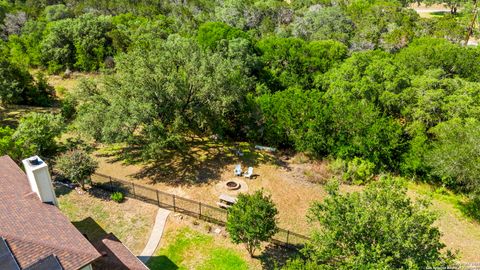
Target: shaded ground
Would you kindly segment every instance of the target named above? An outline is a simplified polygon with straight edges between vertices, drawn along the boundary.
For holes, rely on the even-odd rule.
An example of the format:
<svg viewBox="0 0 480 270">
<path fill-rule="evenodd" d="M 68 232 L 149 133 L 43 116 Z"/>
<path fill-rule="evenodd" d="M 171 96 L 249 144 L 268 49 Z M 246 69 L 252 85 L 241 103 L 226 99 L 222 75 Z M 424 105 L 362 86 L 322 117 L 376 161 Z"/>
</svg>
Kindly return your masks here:
<svg viewBox="0 0 480 270">
<path fill-rule="evenodd" d="M 140 254 L 148 240 L 155 218 L 157 207 L 132 199 L 128 199 L 124 202 L 120 204 L 102 198 L 103 194 L 98 193 L 88 194 L 90 193 L 80 194 L 74 190 L 69 190 L 64 187 L 56 189 L 60 209 L 81 232 L 87 235 L 90 240 L 94 241 L 100 238 L 107 233 L 112 232 L 136 255 Z"/>
<path fill-rule="evenodd" d="M 245 143 L 229 144 L 203 138 L 193 138 L 187 145 L 185 149 L 173 150 L 165 150 L 157 155 L 156 159 L 143 164 L 137 149 L 125 148 L 121 145 L 110 146 L 102 149 L 96 152 L 96 156 L 105 163 L 115 163 L 120 162 L 125 165 L 131 165 L 125 171 L 130 178 L 148 180 L 150 184 L 166 183 L 172 186 L 181 185 L 192 185 L 207 184 L 213 180 L 220 178 L 223 171 L 227 166 L 236 162 L 240 162 L 247 166 L 254 166 L 260 164 L 280 164 L 281 161 L 271 155 L 253 150 L 255 146 Z M 241 152 L 242 156 L 237 155 L 237 151 Z"/>
<path fill-rule="evenodd" d="M 18 120 L 26 114 L 32 112 L 44 113 L 53 112 L 59 112 L 59 108 L 49 107 L 38 107 L 19 105 L 10 105 L 6 108 L 0 106 L 0 126 L 4 126 L 6 125 L 15 128 L 18 124 Z"/>
</svg>

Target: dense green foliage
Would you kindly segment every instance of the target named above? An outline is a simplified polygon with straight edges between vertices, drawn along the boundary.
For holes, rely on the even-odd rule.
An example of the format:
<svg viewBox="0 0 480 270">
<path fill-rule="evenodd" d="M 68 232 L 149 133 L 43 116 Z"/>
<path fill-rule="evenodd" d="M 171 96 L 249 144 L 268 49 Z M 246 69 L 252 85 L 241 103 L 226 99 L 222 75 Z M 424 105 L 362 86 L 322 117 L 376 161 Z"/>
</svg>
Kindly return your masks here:
<svg viewBox="0 0 480 270">
<path fill-rule="evenodd" d="M 0 104 L 6 105 L 7 104 L 15 104 L 36 105 L 45 106 L 50 104 L 52 100 L 52 89 L 46 82 L 44 76 L 40 73 L 35 80 L 28 71 L 16 65 L 9 60 L 0 55 Z"/>
<path fill-rule="evenodd" d="M 25 158 L 34 154 L 33 145 L 27 144 L 21 139 L 14 139 L 13 135 L 14 135 L 15 130 L 9 127 L 0 127 L 0 156 L 7 155 L 17 162 Z"/>
<path fill-rule="evenodd" d="M 110 199 L 118 203 L 120 203 L 124 200 L 124 196 L 123 193 L 119 192 L 114 192 L 110 195 Z"/>
<path fill-rule="evenodd" d="M 61 102 L 61 113 L 74 129 L 101 143 L 120 143 L 135 156 L 144 160 L 156 159 L 167 151 L 181 149 L 191 136 L 205 137 L 212 135 L 228 140 L 244 141 L 305 153 L 314 158 L 329 158 L 341 181 L 356 184 L 368 184 L 365 192 L 342 195 L 335 193 L 323 203 L 314 205 L 312 212 L 314 219 L 324 227 L 305 250 L 306 260 L 291 261 L 290 268 L 315 269 L 320 262 L 328 269 L 351 268 L 360 265 L 370 268 L 423 268 L 443 262 L 438 230 L 431 225 L 434 219 L 422 203 L 412 203 L 405 195 L 405 189 L 394 180 L 371 184 L 379 173 L 392 173 L 432 182 L 464 192 L 472 192 L 472 210 L 478 209 L 480 161 L 480 48 L 463 45 L 470 34 L 478 38 L 478 31 L 470 28 L 476 7 L 467 1 L 447 1 L 451 14 L 424 19 L 407 6 L 413 1 L 397 0 L 365 0 L 347 1 L 313 0 L 286 1 L 278 0 L 204 0 L 190 1 L 0 0 L 0 100 L 2 104 L 52 105 L 53 93 L 42 72 L 68 75 L 73 71 L 103 73 L 103 77 L 96 81 L 82 81 L 75 91 L 66 94 Z M 31 114 L 21 120 L 17 130 L 0 127 L 0 154 L 8 154 L 18 160 L 33 153 L 46 154 L 54 152 L 57 138 L 64 125 L 60 116 Z M 250 253 L 275 231 L 275 208 L 267 196 L 242 196 L 230 212 L 228 227 L 235 243 L 246 243 Z M 65 174 L 75 181 L 83 181 L 94 166 L 84 153 L 70 152 L 58 159 Z M 73 160 L 83 160 L 90 166 L 85 173 L 69 171 Z M 35 77 L 29 74 L 32 69 L 40 70 Z M 430 0 L 426 4 L 445 2 Z"/>
<path fill-rule="evenodd" d="M 58 115 L 43 113 L 33 113 L 26 114 L 21 120 L 13 136 L 14 140 L 23 142 L 27 146 L 32 148 L 36 154 L 42 155 L 50 153 L 55 150 L 56 146 L 55 138 L 59 136 L 63 128 L 64 128 L 62 118 Z"/>
<path fill-rule="evenodd" d="M 432 150 L 426 156 L 427 163 L 432 167 L 432 173 L 442 178 L 442 180 L 446 185 L 461 187 L 468 190 L 474 190 L 479 186 L 478 177 L 480 174 L 480 146 L 479 142 L 480 138 L 480 122 L 474 118 L 468 118 L 463 120 L 458 118 L 453 119 L 442 123 L 431 129 L 431 133 L 437 138 L 432 146 Z"/>
<path fill-rule="evenodd" d="M 178 147 L 184 141 L 181 135 L 191 130 L 198 132 L 218 132 L 226 125 L 226 116 L 234 111 L 235 106 L 241 99 L 250 83 L 245 70 L 235 58 L 225 58 L 219 53 L 204 52 L 192 40 L 172 34 L 167 40 L 152 44 L 149 51 L 134 50 L 118 58 L 116 74 L 107 80 L 104 88 L 97 90 L 83 89 L 85 101 L 81 103 L 78 113 L 79 128 L 96 139 L 107 142 L 127 142 L 144 146 L 145 155 L 152 155 L 167 147 Z M 93 87 L 85 84 L 84 88 Z M 98 115 L 105 116 L 99 119 Z"/>
<path fill-rule="evenodd" d="M 79 184 L 84 189 L 86 183 L 89 183 L 90 179 L 90 176 L 94 173 L 98 166 L 98 164 L 86 151 L 80 150 L 75 149 L 64 153 L 57 157 L 55 164 L 55 168 L 60 174 L 66 178 Z M 120 193 L 121 197 L 116 196 L 120 201 L 123 200 L 123 194 Z"/>
<path fill-rule="evenodd" d="M 378 182 L 370 184 L 361 192 L 341 194 L 336 190 L 332 190 L 330 196 L 322 202 L 314 203 L 310 210 L 310 217 L 312 221 L 321 225 L 321 229 L 314 233 L 312 240 L 302 251 L 303 257 L 289 263 L 285 269 L 423 269 L 447 265 L 452 259 L 450 255 L 443 255 L 442 250 L 445 246 L 440 240 L 441 233 L 433 224 L 436 216 L 426 208 L 429 203 L 421 200 L 413 202 L 406 194 L 406 189 L 401 181 L 386 176 Z"/>
<path fill-rule="evenodd" d="M 256 249 L 259 248 L 262 241 L 268 241 L 278 230 L 276 223 L 276 216 L 278 212 L 270 196 L 264 195 L 262 189 L 252 194 L 246 194 L 240 193 L 238 197 L 238 201 L 228 209 L 228 212 L 226 228 L 231 238 L 234 243 L 241 243 L 245 244 L 247 251 L 252 257 Z"/>
<path fill-rule="evenodd" d="M 35 79 L 27 72 L 27 68 L 38 68 L 54 74 L 69 71 L 99 71 L 107 75 L 99 82 L 83 82 L 77 91 L 62 102 L 62 115 L 84 133 L 103 143 L 121 142 L 127 144 L 145 159 L 155 158 L 165 150 L 182 148 L 187 136 L 217 134 L 227 139 L 242 140 L 305 152 L 317 158 L 330 157 L 343 160 L 344 181 L 370 182 L 371 174 L 390 171 L 443 184 L 449 187 L 470 191 L 476 186 L 475 174 L 479 171 L 473 143 L 477 135 L 471 123 L 480 120 L 480 48 L 462 46 L 468 31 L 474 9 L 467 1 L 447 2 L 453 13 L 424 19 L 408 6 L 412 1 L 349 1 L 309 0 L 288 2 L 279 0 L 177 1 L 86 1 L 68 0 L 38 1 L 4 1 L 0 2 L 0 97 L 3 103 L 46 104 L 52 94 L 41 76 Z M 465 141 L 454 142 L 455 135 L 465 137 Z"/>
</svg>

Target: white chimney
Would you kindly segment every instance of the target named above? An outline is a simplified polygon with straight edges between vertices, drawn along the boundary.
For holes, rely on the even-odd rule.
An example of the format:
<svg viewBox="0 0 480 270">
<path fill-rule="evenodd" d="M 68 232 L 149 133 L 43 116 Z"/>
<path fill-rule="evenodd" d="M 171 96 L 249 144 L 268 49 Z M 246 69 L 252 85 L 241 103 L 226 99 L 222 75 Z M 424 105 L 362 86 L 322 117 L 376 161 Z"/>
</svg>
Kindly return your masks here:
<svg viewBox="0 0 480 270">
<path fill-rule="evenodd" d="M 37 156 L 33 156 L 22 161 L 28 178 L 29 183 L 33 192 L 37 193 L 38 196 L 42 202 L 47 203 L 53 204 L 58 206 L 58 203 L 55 194 L 51 179 L 50 173 L 47 164 Z"/>
</svg>

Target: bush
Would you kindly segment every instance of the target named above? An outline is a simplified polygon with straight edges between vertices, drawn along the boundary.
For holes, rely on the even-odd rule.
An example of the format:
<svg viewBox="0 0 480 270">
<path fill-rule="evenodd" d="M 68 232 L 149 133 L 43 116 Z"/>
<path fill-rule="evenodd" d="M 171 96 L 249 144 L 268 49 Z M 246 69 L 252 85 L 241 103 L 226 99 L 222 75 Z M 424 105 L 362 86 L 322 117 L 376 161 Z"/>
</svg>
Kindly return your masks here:
<svg viewBox="0 0 480 270">
<path fill-rule="evenodd" d="M 347 163 L 347 170 L 343 175 L 343 179 L 349 182 L 357 185 L 369 183 L 373 178 L 374 173 L 375 165 L 369 161 L 357 157 Z"/>
<path fill-rule="evenodd" d="M 375 170 L 375 164 L 367 160 L 360 158 L 356 157 L 350 161 L 345 161 L 341 159 L 337 159 L 331 163 L 330 168 L 335 174 L 341 174 L 342 180 L 348 183 L 358 185 L 369 183 L 373 178 Z"/>
<path fill-rule="evenodd" d="M 321 202 L 314 202 L 309 211 L 309 217 L 316 229 L 310 241 L 301 252 L 303 256 L 292 262 L 286 269 L 414 269 L 441 268 L 451 263 L 454 257 L 450 250 L 445 250 L 445 245 L 441 240 L 441 233 L 435 225 L 436 221 L 436 215 L 427 209 L 429 202 L 425 200 L 411 200 L 407 194 L 406 184 L 402 178 L 383 177 L 378 181 L 369 184 L 361 192 L 345 193 L 333 192 Z M 324 268 L 313 267 L 321 264 Z"/>
<path fill-rule="evenodd" d="M 69 95 L 62 101 L 61 106 L 61 114 L 65 120 L 73 120 L 76 114 L 76 107 L 77 103 L 75 99 Z"/>
<path fill-rule="evenodd" d="M 56 164 L 55 169 L 59 171 L 61 175 L 62 175 L 66 178 L 76 182 L 81 185 L 82 189 L 84 189 L 86 183 L 90 181 L 90 176 L 94 173 L 98 166 L 98 163 L 89 156 L 88 153 L 82 150 L 72 150 L 63 154 L 56 159 Z"/>
<path fill-rule="evenodd" d="M 34 154 L 34 152 L 31 146 L 27 145 L 21 140 L 14 140 L 13 137 L 15 130 L 7 126 L 5 127 L 0 127 L 0 156 L 5 155 L 9 155 L 13 160 L 19 161 L 25 157 L 30 156 Z"/>
<path fill-rule="evenodd" d="M 119 192 L 115 192 L 111 194 L 110 199 L 118 203 L 120 203 L 124 200 L 124 196 L 123 193 Z"/>
<path fill-rule="evenodd" d="M 56 148 L 55 138 L 61 134 L 63 127 L 62 118 L 58 115 L 47 113 L 39 113 L 31 112 L 20 119 L 20 123 L 13 137 L 16 141 L 23 141 L 25 146 L 33 147 L 35 152 L 41 155 L 47 154 L 53 152 Z"/>
</svg>

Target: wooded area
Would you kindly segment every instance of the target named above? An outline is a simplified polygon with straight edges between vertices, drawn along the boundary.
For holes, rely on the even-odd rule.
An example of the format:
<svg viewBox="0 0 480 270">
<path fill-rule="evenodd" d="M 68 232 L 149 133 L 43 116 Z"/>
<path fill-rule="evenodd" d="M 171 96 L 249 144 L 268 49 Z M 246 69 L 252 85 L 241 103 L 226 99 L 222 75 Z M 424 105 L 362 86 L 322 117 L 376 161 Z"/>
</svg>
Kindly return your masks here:
<svg viewBox="0 0 480 270">
<path fill-rule="evenodd" d="M 368 170 L 368 175 L 388 173 L 442 185 L 458 192 L 479 194 L 480 155 L 480 48 L 466 45 L 465 40 L 478 37 L 476 1 L 453 1 L 445 3 L 452 12 L 431 18 L 422 18 L 409 6 L 412 2 L 395 0 L 293 0 L 289 3 L 277 0 L 262 1 L 250 0 L 139 1 L 67 0 L 0 0 L 0 100 L 3 105 L 16 104 L 47 106 L 60 102 L 63 117 L 31 115 L 21 121 L 17 129 L 0 126 L 0 154 L 9 154 L 16 159 L 34 151 L 45 154 L 54 148 L 54 139 L 64 127 L 62 120 L 72 128 L 100 143 L 124 143 L 145 161 L 155 160 L 166 149 L 183 149 L 190 135 L 202 137 L 214 135 L 225 140 L 252 142 L 290 151 L 303 152 L 316 159 L 329 158 L 363 184 L 373 180 L 360 174 Z M 103 73 L 101 81 L 84 80 L 76 90 L 58 100 L 51 86 L 46 83 L 45 74 L 63 74 L 67 76 L 73 71 Z M 425 1 L 424 5 L 444 2 Z"/>
<path fill-rule="evenodd" d="M 122 142 L 141 147 L 145 158 L 153 158 L 161 149 L 181 147 L 185 134 L 216 134 L 230 138 L 253 141 L 283 148 L 290 148 L 319 157 L 329 156 L 349 160 L 357 157 L 374 164 L 377 171 L 385 170 L 440 181 L 449 186 L 468 190 L 477 183 L 479 152 L 478 143 L 480 51 L 475 47 L 464 47 L 459 44 L 467 30 L 468 13 L 423 20 L 403 2 L 356 1 L 352 2 L 295 1 L 291 4 L 281 1 L 190 1 L 186 3 L 135 1 L 2 1 L 0 7 L 0 16 L 3 20 L 1 50 L 1 98 L 3 103 L 48 105 L 52 92 L 40 74 L 35 79 L 27 72 L 28 68 L 39 68 L 51 73 L 70 71 L 104 71 L 108 76 L 102 84 L 84 82 L 76 93 L 68 96 L 64 102 L 65 110 L 71 118 L 75 108 L 78 128 L 101 142 Z"/>
</svg>

